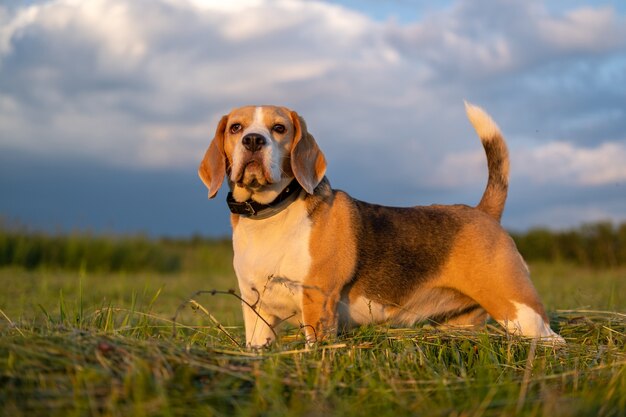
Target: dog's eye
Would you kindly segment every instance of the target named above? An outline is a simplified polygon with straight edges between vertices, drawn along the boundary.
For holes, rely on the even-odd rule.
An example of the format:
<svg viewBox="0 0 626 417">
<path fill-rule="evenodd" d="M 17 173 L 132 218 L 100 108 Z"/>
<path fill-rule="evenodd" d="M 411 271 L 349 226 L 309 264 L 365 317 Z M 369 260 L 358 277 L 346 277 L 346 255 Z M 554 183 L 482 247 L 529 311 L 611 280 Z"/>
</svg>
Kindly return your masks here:
<svg viewBox="0 0 626 417">
<path fill-rule="evenodd" d="M 272 129 L 277 133 L 281 134 L 285 133 L 286 129 L 286 128 L 284 125 L 280 124 L 275 124 Z"/>
<path fill-rule="evenodd" d="M 241 124 L 237 123 L 235 123 L 231 125 L 229 130 L 231 134 L 235 134 L 239 132 L 242 128 Z"/>
</svg>

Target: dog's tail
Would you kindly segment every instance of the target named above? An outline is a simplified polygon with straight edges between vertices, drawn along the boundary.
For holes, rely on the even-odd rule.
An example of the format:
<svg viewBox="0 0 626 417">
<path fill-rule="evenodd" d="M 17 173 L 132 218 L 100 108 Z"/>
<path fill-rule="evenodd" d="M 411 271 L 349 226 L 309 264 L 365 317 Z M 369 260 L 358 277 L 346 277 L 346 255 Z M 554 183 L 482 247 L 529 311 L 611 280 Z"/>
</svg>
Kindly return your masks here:
<svg viewBox="0 0 626 417">
<path fill-rule="evenodd" d="M 486 154 L 488 167 L 488 182 L 482 198 L 477 206 L 478 209 L 490 215 L 498 221 L 500 221 L 504 208 L 507 196 L 508 188 L 509 165 L 508 150 L 504 139 L 497 125 L 487 113 L 481 108 L 465 102 L 466 113 L 471 123 L 475 129 L 483 145 Z"/>
</svg>

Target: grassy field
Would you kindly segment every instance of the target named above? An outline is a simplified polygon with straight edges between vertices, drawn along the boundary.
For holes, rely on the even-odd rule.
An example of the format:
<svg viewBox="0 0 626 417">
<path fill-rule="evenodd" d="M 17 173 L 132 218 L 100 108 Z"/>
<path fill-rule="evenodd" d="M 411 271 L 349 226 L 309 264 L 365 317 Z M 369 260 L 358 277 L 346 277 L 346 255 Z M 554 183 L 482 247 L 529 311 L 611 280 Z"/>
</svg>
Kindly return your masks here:
<svg viewBox="0 0 626 417">
<path fill-rule="evenodd" d="M 73 272 L 40 269 L 0 268 L 0 408 L 3 416 L 231 416 L 514 416 L 626 416 L 626 268 L 596 270 L 556 264 L 532 264 L 533 279 L 549 310 L 553 328 L 569 341 L 566 348 L 555 349 L 510 337 L 494 324 L 476 333 L 445 333 L 429 327 L 398 329 L 381 326 L 365 327 L 307 350 L 299 329 L 285 328 L 278 345 L 257 355 L 241 348 L 243 333 L 239 301 L 230 294 L 200 294 L 190 303 L 183 304 L 194 291 L 237 288 L 234 274 L 220 262 L 220 267 L 207 266 L 206 272 L 148 273 L 97 273 L 79 269 Z M 175 328 L 173 318 L 181 304 L 186 306 L 178 314 Z"/>
</svg>

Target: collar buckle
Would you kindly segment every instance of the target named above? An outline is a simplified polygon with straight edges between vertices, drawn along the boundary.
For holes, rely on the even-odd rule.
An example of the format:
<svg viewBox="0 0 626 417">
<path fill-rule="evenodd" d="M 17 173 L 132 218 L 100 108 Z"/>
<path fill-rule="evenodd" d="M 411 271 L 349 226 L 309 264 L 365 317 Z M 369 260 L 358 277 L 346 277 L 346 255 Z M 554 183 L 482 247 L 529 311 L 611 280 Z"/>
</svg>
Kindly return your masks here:
<svg viewBox="0 0 626 417">
<path fill-rule="evenodd" d="M 257 214 L 257 213 L 252 205 L 249 201 L 245 201 L 244 203 L 246 209 L 249 214 L 249 215 L 253 216 Z"/>
</svg>

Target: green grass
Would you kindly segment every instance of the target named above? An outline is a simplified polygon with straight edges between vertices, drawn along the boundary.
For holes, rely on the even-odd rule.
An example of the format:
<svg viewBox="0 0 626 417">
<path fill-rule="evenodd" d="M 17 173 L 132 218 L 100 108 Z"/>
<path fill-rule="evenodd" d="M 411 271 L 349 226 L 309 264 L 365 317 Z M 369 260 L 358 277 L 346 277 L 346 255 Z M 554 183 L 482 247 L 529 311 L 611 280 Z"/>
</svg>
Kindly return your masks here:
<svg viewBox="0 0 626 417">
<path fill-rule="evenodd" d="M 396 329 L 383 326 L 364 327 L 308 350 L 299 329 L 285 329 L 277 347 L 255 354 L 237 346 L 244 340 L 238 299 L 228 294 L 200 294 L 178 314 L 176 328 L 172 319 L 180 305 L 193 291 L 236 288 L 236 279 L 228 269 L 214 268 L 203 274 L 182 272 L 171 275 L 149 273 L 109 274 L 13 269 L 0 269 L 0 411 L 5 416 L 377 416 L 596 416 L 624 416 L 626 405 L 626 269 L 593 270 L 565 265 L 531 264 L 535 284 L 550 312 L 553 328 L 567 339 L 568 346 L 558 350 L 507 336 L 499 327 L 490 325 L 481 332 L 443 332 L 427 327 Z"/>
</svg>

